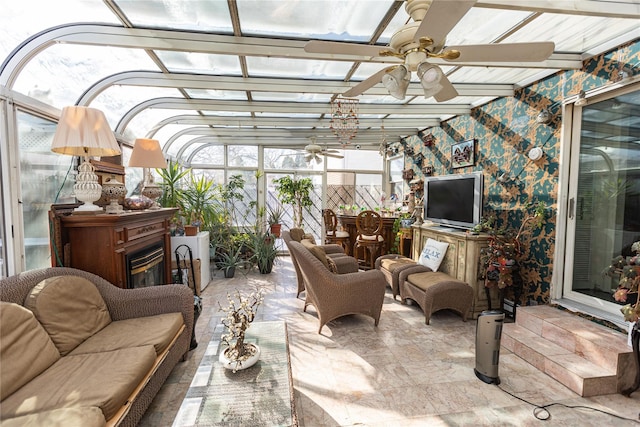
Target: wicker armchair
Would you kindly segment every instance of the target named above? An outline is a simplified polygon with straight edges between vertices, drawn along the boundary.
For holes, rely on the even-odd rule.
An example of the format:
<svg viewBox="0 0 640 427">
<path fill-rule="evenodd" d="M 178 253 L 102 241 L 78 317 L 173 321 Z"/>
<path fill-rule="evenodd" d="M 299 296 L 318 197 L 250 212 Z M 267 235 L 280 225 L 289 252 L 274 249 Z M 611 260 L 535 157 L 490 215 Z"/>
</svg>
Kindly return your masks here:
<svg viewBox="0 0 640 427">
<path fill-rule="evenodd" d="M 333 258 L 337 266 L 339 274 L 353 272 L 358 271 L 358 264 L 356 260 L 351 257 L 346 255 L 341 245 L 335 244 L 327 244 L 325 245 L 319 245 L 329 257 Z M 302 231 L 299 229 L 293 229 L 290 231 L 286 230 L 282 231 L 281 236 L 289 250 L 296 273 L 297 279 L 297 297 L 306 289 L 304 280 L 294 253 L 291 251 L 289 243 L 292 241 L 298 242 L 300 241 L 292 237 L 291 231 L 294 231 L 294 234 L 301 235 L 293 230 Z"/>
<path fill-rule="evenodd" d="M 384 299 L 386 283 L 384 276 L 380 271 L 374 270 L 344 274 L 333 274 L 312 254 L 300 243 L 292 241 L 288 243 L 290 250 L 297 260 L 304 280 L 307 285 L 307 301 L 305 305 L 305 311 L 308 304 L 312 304 L 316 309 L 320 323 L 318 333 L 321 333 L 322 327 L 327 323 L 339 317 L 350 314 L 363 314 L 373 318 L 377 327 Z"/>
</svg>

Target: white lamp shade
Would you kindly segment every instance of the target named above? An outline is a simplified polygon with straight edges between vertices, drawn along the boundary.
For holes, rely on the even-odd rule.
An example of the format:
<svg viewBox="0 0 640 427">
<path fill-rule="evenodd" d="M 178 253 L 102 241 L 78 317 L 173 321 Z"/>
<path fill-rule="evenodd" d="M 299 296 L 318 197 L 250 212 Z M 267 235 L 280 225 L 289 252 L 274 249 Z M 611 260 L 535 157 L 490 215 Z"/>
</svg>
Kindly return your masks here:
<svg viewBox="0 0 640 427">
<path fill-rule="evenodd" d="M 83 156 L 113 156 L 122 153 L 103 112 L 94 108 L 78 106 L 63 107 L 61 116 L 52 141 L 51 150 L 61 154 Z"/>
<path fill-rule="evenodd" d="M 404 65 L 400 65 L 383 74 L 382 83 L 389 92 L 390 95 L 398 99 L 404 99 L 410 80 L 410 73 Z"/>
<path fill-rule="evenodd" d="M 442 89 L 442 85 L 439 83 L 442 78 L 443 74 L 441 70 L 438 66 L 424 62 L 418 66 L 417 73 L 424 91 L 425 99 L 435 95 Z"/>
<path fill-rule="evenodd" d="M 129 162 L 129 167 L 158 168 L 167 168 L 167 162 L 160 146 L 159 141 L 154 139 L 138 138 L 135 141 L 132 153 Z"/>
</svg>

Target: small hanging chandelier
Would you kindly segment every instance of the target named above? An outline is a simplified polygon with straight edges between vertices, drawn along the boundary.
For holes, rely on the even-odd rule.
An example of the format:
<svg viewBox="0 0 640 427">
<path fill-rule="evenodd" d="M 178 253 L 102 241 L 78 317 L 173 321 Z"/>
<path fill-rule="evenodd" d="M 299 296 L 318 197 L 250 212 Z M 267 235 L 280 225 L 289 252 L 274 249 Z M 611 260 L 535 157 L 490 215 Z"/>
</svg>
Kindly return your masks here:
<svg viewBox="0 0 640 427">
<path fill-rule="evenodd" d="M 331 103 L 331 111 L 330 128 L 337 137 L 339 141 L 343 146 L 349 144 L 355 137 L 357 133 L 359 124 L 358 115 L 358 110 L 359 100 L 354 98 L 348 98 L 336 97 Z"/>
</svg>

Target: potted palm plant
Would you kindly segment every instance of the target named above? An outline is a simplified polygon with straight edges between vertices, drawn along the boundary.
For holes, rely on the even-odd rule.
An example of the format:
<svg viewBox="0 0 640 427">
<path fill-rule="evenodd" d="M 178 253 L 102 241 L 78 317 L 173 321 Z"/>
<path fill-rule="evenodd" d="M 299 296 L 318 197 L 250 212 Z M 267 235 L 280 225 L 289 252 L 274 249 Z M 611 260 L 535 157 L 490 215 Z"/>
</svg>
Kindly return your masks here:
<svg viewBox="0 0 640 427">
<path fill-rule="evenodd" d="M 278 204 L 275 208 L 269 210 L 268 221 L 270 228 L 270 232 L 276 237 L 280 238 L 282 222 L 284 215 L 284 210 L 281 205 Z"/>
<path fill-rule="evenodd" d="M 203 223 L 207 210 L 213 208 L 211 203 L 214 199 L 214 182 L 204 175 L 197 177 L 192 173 L 190 175 L 190 183 L 189 187 L 183 190 L 179 203 L 181 209 L 187 220 L 185 227 L 185 235 L 196 235 L 199 227 Z"/>
<path fill-rule="evenodd" d="M 225 278 L 233 278 L 237 267 L 242 265 L 243 261 L 241 252 L 242 248 L 238 247 L 236 248 L 230 248 L 222 252 L 216 264 L 219 269 L 223 271 Z"/>
</svg>

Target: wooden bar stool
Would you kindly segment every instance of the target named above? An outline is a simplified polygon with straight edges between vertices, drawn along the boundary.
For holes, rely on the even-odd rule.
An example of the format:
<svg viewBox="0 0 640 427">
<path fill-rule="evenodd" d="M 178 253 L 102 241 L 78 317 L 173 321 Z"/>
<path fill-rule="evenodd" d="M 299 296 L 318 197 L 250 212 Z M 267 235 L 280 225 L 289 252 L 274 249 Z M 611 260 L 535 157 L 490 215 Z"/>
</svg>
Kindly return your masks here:
<svg viewBox="0 0 640 427">
<path fill-rule="evenodd" d="M 354 245 L 353 256 L 357 258 L 359 262 L 364 268 L 371 269 L 375 268 L 375 261 L 378 256 L 382 254 L 382 250 L 384 246 L 384 237 L 382 236 L 383 224 L 382 217 L 375 211 L 367 210 L 360 213 L 356 218 L 357 237 Z M 362 259 L 360 256 L 358 249 L 362 249 Z"/>
<path fill-rule="evenodd" d="M 350 255 L 351 249 L 349 243 L 350 234 L 346 231 L 338 230 L 337 219 L 335 212 L 330 209 L 323 209 L 322 211 L 324 223 L 326 231 L 325 236 L 325 244 L 338 244 L 342 246 L 345 252 L 345 254 Z"/>
</svg>

